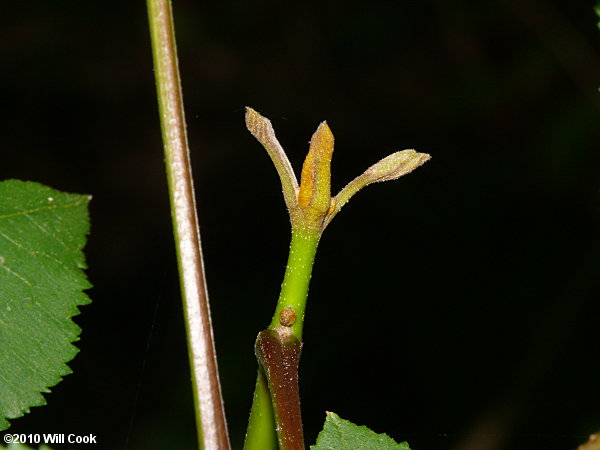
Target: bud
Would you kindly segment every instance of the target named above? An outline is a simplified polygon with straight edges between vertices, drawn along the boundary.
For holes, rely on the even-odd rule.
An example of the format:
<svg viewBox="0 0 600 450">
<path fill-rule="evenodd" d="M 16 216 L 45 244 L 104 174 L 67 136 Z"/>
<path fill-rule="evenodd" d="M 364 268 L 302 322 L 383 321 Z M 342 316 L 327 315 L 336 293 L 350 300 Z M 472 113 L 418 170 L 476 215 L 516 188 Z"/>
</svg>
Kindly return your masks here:
<svg viewBox="0 0 600 450">
<path fill-rule="evenodd" d="M 366 170 L 364 174 L 368 184 L 375 182 L 380 182 L 394 180 L 414 170 L 432 158 L 428 154 L 418 153 L 414 150 L 404 150 L 392 154 L 384 158 Z"/>
<path fill-rule="evenodd" d="M 429 160 L 430 155 L 410 150 L 399 151 L 388 156 L 370 167 L 362 174 L 346 185 L 335 197 L 331 198 L 331 176 L 330 169 L 334 143 L 334 137 L 326 122 L 321 123 L 311 138 L 309 151 L 303 165 L 300 184 L 299 185 L 291 165 L 283 149 L 277 140 L 270 121 L 251 108 L 246 107 L 246 124 L 248 129 L 257 140 L 264 146 L 272 160 L 280 177 L 285 201 L 289 212 L 293 230 L 320 235 L 333 218 L 355 193 L 371 183 L 394 180 L 414 170 Z"/>
<path fill-rule="evenodd" d="M 326 122 L 322 122 L 311 138 L 309 151 L 303 165 L 299 190 L 297 198 L 297 203 L 299 210 L 296 217 L 292 217 L 292 222 L 294 226 L 308 229 L 321 230 L 324 219 L 330 209 L 331 197 L 331 175 L 330 168 L 334 144 L 334 137 Z"/>
<path fill-rule="evenodd" d="M 353 180 L 344 187 L 333 199 L 332 203 L 332 208 L 325 220 L 324 227 L 326 227 L 343 206 L 361 189 L 366 186 L 373 183 L 394 180 L 402 176 L 411 172 L 431 159 L 430 155 L 417 152 L 411 149 L 397 152 L 389 155 L 367 169 L 364 173 Z"/>
<path fill-rule="evenodd" d="M 296 206 L 296 193 L 298 189 L 298 183 L 294 171 L 284 150 L 276 138 L 274 130 L 270 121 L 251 108 L 246 106 L 246 125 L 251 134 L 260 142 L 267 151 L 275 166 L 281 181 L 283 193 L 287 208 L 290 210 Z"/>
</svg>

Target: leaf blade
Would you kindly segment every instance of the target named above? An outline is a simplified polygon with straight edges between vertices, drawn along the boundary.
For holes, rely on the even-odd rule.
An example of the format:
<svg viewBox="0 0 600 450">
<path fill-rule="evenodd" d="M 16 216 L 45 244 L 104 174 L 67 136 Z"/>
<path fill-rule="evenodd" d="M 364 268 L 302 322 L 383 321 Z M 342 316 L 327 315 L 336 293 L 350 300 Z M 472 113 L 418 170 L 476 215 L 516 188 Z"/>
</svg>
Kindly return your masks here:
<svg viewBox="0 0 600 450">
<path fill-rule="evenodd" d="M 17 418 L 28 412 L 30 407 L 46 404 L 42 393 L 46 393 L 72 370 L 65 364 L 74 357 L 78 350 L 72 343 L 77 341 L 81 329 L 70 319 L 79 313 L 78 306 L 90 303 L 89 298 L 82 291 L 91 287 L 82 270 L 86 265 L 82 251 L 89 229 L 87 206 L 90 196 L 63 193 L 37 183 L 9 180 L 0 182 L 0 430 L 9 428 L 8 419 Z"/>
<path fill-rule="evenodd" d="M 342 419 L 336 414 L 328 411 L 323 430 L 319 433 L 316 444 L 311 446 L 311 450 L 411 450 L 406 442 L 398 444 L 391 438 L 385 434 L 378 434 L 371 430 L 365 426 L 358 426 L 346 420 Z"/>
</svg>

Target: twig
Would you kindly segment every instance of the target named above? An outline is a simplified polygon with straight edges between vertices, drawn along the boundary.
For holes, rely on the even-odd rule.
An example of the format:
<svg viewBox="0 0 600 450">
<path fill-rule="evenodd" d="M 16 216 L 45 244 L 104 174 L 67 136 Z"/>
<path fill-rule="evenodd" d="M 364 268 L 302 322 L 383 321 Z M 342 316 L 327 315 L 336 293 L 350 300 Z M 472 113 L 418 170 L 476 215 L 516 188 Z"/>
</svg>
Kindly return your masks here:
<svg viewBox="0 0 600 450">
<path fill-rule="evenodd" d="M 170 0 L 147 0 L 161 123 L 173 224 L 185 317 L 199 442 L 200 448 L 220 450 L 230 448 L 219 382 L 203 263 L 186 131 L 180 80 L 177 61 L 175 37 Z"/>
</svg>

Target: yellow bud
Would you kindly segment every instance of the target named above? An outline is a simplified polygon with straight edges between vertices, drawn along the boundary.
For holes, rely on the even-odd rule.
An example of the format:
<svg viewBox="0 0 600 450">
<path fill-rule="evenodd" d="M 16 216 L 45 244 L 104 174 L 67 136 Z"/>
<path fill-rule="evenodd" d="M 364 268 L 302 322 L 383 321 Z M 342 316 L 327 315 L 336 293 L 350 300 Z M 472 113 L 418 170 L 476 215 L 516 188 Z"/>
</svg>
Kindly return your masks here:
<svg viewBox="0 0 600 450">
<path fill-rule="evenodd" d="M 334 138 L 332 133 L 326 122 L 322 122 L 313 135 L 311 139 L 309 151 L 302 168 L 301 179 L 298 195 L 298 206 L 302 209 L 310 208 L 320 213 L 326 214 L 329 208 L 331 199 L 330 184 L 331 177 L 330 170 L 332 155 L 334 147 Z"/>
</svg>

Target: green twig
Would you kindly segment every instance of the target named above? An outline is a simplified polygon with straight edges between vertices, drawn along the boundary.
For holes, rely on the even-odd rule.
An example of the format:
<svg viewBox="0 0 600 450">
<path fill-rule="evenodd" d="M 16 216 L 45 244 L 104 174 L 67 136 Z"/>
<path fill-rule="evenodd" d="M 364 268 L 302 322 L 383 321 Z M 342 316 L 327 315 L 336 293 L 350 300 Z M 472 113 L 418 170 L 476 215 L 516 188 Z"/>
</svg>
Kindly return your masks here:
<svg viewBox="0 0 600 450">
<path fill-rule="evenodd" d="M 312 137 L 308 154 L 304 162 L 299 186 L 288 159 L 276 138 L 270 121 L 251 108 L 246 109 L 246 124 L 250 132 L 265 147 L 279 174 L 292 228 L 292 237 L 288 261 L 276 310 L 269 328 L 259 333 L 255 347 L 259 371 L 244 449 L 249 450 L 266 450 L 278 448 L 285 450 L 295 450 L 304 448 L 297 373 L 302 345 L 302 334 L 307 296 L 315 255 L 322 232 L 344 205 L 362 188 L 372 183 L 394 180 L 412 171 L 430 159 L 429 155 L 410 150 L 400 151 L 388 156 L 369 168 L 361 175 L 352 181 L 335 197 L 331 197 L 330 186 L 331 182 L 330 166 L 335 138 L 326 122 L 321 123 Z M 277 429 L 277 442 L 275 436 L 273 429 Z"/>
<path fill-rule="evenodd" d="M 290 326 L 292 334 L 300 341 L 302 340 L 302 335 L 305 311 L 313 265 L 320 237 L 320 233 L 312 233 L 301 230 L 293 230 L 288 260 L 285 272 L 280 294 L 274 315 L 269 328 L 274 329 L 281 327 L 280 322 L 282 312 L 285 308 L 289 308 L 297 318 Z"/>
<path fill-rule="evenodd" d="M 244 448 L 246 450 L 266 450 L 278 448 L 276 438 L 279 442 L 279 449 L 296 448 L 287 444 L 291 441 L 296 445 L 301 441 L 302 432 L 299 403 L 286 404 L 288 397 L 281 395 L 277 400 L 268 386 L 272 383 L 272 376 L 268 376 L 270 369 L 276 376 L 280 375 L 277 369 L 286 369 L 291 365 L 298 365 L 300 356 L 299 352 L 289 359 L 292 364 L 275 364 L 265 356 L 260 345 L 260 334 L 256 351 L 259 362 L 263 359 L 257 378 L 257 386 L 251 411 Z M 278 333 L 284 342 L 291 336 L 301 346 L 304 315 L 312 269 L 320 236 L 320 233 L 293 230 L 288 261 L 276 310 L 269 329 Z M 276 420 L 283 416 L 283 411 L 290 412 L 297 425 L 290 439 L 287 427 L 275 427 Z M 282 430 L 276 436 L 274 432 L 275 428 Z M 294 382 L 297 386 L 297 371 Z M 281 349 L 286 349 L 282 342 Z"/>
<path fill-rule="evenodd" d="M 161 125 L 176 247 L 185 317 L 199 442 L 200 448 L 213 450 L 230 449 L 218 375 L 200 241 L 184 116 L 182 93 L 177 61 L 175 37 L 170 0 L 147 0 Z"/>
<path fill-rule="evenodd" d="M 244 445 L 244 450 L 274 450 L 278 449 L 277 438 L 275 427 L 275 419 L 267 380 L 264 373 L 259 368 L 257 379 Z"/>
</svg>

